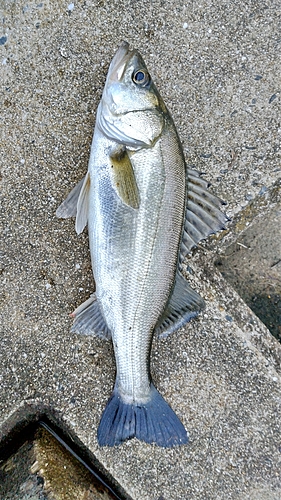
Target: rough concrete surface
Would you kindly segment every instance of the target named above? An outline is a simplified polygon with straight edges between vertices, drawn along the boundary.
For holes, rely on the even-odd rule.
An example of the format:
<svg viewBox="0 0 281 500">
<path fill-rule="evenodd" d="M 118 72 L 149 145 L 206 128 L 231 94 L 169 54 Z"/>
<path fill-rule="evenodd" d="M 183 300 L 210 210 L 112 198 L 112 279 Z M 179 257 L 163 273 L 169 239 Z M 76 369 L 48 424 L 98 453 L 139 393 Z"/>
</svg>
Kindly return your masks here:
<svg viewBox="0 0 281 500">
<path fill-rule="evenodd" d="M 0 37 L 1 107 L 2 248 L 3 252 L 1 298 L 0 421 L 4 437 L 12 422 L 24 417 L 25 409 L 46 406 L 62 420 L 101 462 L 133 499 L 198 500 L 276 500 L 281 498 L 281 471 L 280 409 L 281 401 L 280 346 L 212 265 L 217 247 L 201 248 L 187 262 L 191 283 L 206 298 L 207 308 L 201 316 L 166 340 L 154 340 L 152 356 L 153 374 L 157 387 L 181 418 L 190 435 L 190 445 L 167 450 L 133 440 L 113 449 L 98 447 L 96 437 L 97 426 L 114 381 L 113 351 L 110 342 L 70 334 L 69 312 L 88 297 L 94 286 L 90 265 L 87 234 L 76 237 L 73 220 L 62 221 L 55 218 L 55 209 L 86 170 L 95 115 L 111 57 L 123 38 L 141 51 L 164 99 L 171 111 L 182 141 L 188 165 L 198 168 L 213 185 L 213 191 L 228 202 L 227 213 L 233 217 L 280 178 L 280 88 L 281 46 L 280 5 L 278 1 L 197 2 L 133 1 L 22 2 L 2 0 Z"/>
</svg>

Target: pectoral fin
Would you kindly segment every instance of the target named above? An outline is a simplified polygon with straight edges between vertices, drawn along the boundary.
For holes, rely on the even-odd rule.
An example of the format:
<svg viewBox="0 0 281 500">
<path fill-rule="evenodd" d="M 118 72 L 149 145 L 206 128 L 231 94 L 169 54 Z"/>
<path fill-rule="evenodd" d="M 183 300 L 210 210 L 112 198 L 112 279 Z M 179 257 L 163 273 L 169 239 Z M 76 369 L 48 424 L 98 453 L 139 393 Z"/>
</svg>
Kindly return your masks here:
<svg viewBox="0 0 281 500">
<path fill-rule="evenodd" d="M 172 293 L 169 299 L 164 312 L 160 318 L 154 332 L 161 337 L 164 337 L 172 333 L 185 324 L 192 318 L 198 315 L 199 312 L 204 309 L 205 305 L 204 301 L 197 292 L 195 292 L 184 278 L 178 271 L 176 277 L 174 288 Z"/>
<path fill-rule="evenodd" d="M 120 146 L 118 149 L 111 153 L 110 157 L 112 176 L 113 185 L 118 195 L 125 204 L 135 209 L 139 208 L 140 199 L 137 185 L 133 168 L 127 151 L 125 147 Z"/>
</svg>

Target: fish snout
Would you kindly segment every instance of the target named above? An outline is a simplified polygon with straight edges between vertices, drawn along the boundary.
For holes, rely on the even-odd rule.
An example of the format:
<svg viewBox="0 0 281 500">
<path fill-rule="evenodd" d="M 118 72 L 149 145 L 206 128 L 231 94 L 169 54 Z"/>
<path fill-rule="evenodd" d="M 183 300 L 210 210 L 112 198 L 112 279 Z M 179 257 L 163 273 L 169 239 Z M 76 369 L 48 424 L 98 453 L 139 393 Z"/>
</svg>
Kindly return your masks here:
<svg viewBox="0 0 281 500">
<path fill-rule="evenodd" d="M 120 81 L 122 77 L 126 64 L 128 60 L 131 56 L 133 51 L 129 50 L 129 45 L 127 41 L 123 41 L 114 56 L 110 65 L 107 78 L 107 81 L 112 83 Z"/>
</svg>

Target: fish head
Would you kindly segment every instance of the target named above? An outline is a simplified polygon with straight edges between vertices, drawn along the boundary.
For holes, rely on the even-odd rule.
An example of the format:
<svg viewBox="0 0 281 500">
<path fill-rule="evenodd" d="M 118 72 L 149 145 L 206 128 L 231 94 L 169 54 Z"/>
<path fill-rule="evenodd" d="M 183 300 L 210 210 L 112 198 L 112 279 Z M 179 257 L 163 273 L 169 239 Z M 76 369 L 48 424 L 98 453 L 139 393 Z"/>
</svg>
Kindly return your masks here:
<svg viewBox="0 0 281 500">
<path fill-rule="evenodd" d="M 129 46 L 127 42 L 123 42 L 113 58 L 109 68 L 101 103 L 97 119 L 99 127 L 108 137 L 133 149 L 152 146 L 161 134 L 164 124 L 166 109 L 162 99 L 153 82 L 143 59 L 137 50 L 130 50 Z"/>
<path fill-rule="evenodd" d="M 143 58 L 137 50 L 130 50 L 128 42 L 123 42 L 117 51 L 111 62 L 108 73 L 104 92 L 104 96 L 113 113 L 120 114 L 138 110 L 153 109 L 159 105 L 158 92 L 153 83 Z"/>
</svg>

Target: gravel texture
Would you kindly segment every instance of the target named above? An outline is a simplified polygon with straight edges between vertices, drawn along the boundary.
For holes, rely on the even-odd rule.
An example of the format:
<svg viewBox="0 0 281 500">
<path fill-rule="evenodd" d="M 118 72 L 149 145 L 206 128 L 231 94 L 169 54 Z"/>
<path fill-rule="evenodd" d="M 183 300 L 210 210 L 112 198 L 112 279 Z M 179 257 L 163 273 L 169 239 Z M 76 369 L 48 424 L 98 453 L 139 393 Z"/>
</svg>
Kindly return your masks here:
<svg viewBox="0 0 281 500">
<path fill-rule="evenodd" d="M 113 351 L 110 342 L 71 335 L 69 313 L 93 291 L 87 234 L 76 237 L 73 220 L 62 221 L 55 218 L 55 209 L 74 185 L 86 172 L 95 114 L 111 57 L 123 39 L 140 50 L 176 123 L 183 145 L 188 165 L 198 168 L 213 185 L 213 191 L 228 202 L 227 214 L 237 215 L 281 177 L 280 151 L 280 6 L 278 1 L 196 2 L 136 1 L 23 2 L 1 2 L 0 54 L 2 233 L 1 246 L 3 251 L 1 295 L 0 382 L 0 423 L 5 437 L 13 414 L 23 418 L 27 408 L 39 408 L 44 405 L 61 418 L 116 479 L 133 499 L 154 500 L 276 500 L 281 498 L 280 345 L 214 268 L 216 247 L 201 249 L 187 263 L 187 273 L 192 284 L 207 300 L 207 308 L 201 316 L 166 340 L 154 340 L 152 357 L 153 375 L 158 389 L 180 416 L 190 435 L 190 445 L 166 451 L 134 440 L 114 449 L 99 448 L 96 439 L 97 426 L 114 381 Z"/>
</svg>

